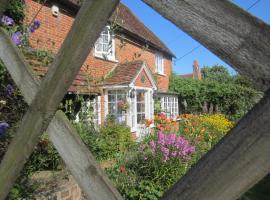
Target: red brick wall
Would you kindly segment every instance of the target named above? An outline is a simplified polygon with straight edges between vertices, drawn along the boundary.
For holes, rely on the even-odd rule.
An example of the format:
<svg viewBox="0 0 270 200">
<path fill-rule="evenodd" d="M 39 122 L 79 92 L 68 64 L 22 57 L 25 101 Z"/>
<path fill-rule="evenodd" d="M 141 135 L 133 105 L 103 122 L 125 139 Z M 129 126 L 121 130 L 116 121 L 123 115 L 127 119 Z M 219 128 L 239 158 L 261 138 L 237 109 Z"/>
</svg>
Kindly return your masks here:
<svg viewBox="0 0 270 200">
<path fill-rule="evenodd" d="M 150 80 L 149 79 L 149 78 L 146 73 L 144 69 L 140 72 L 140 73 L 135 81 L 135 86 L 143 87 L 147 87 L 149 88 L 153 87 Z M 144 80 L 144 81 L 142 80 L 143 78 Z"/>
<path fill-rule="evenodd" d="M 41 10 L 37 16 L 37 19 L 41 21 L 41 26 L 35 33 L 31 34 L 30 39 L 30 45 L 34 48 L 42 49 L 47 50 L 51 50 L 55 53 L 58 52 L 67 34 L 71 27 L 74 20 L 74 17 L 69 14 L 64 10 L 60 8 L 60 14 L 58 17 L 54 17 L 51 13 L 50 6 L 44 6 Z M 145 50 L 142 46 L 135 44 L 131 41 L 122 39 L 118 36 L 115 37 L 116 55 L 116 59 L 119 63 L 127 61 L 136 60 L 142 60 L 146 61 L 149 68 L 155 75 L 155 52 L 149 49 Z M 118 62 L 113 62 L 94 57 L 94 52 L 92 50 L 86 60 L 84 66 L 89 71 L 90 75 L 94 78 L 98 78 L 103 76 L 107 74 Z M 171 73 L 171 58 L 167 57 L 164 60 L 165 76 L 161 75 L 156 75 L 159 90 L 168 91 L 169 77 Z M 34 16 L 35 16 L 41 5 L 31 0 L 25 0 L 27 7 L 26 18 L 25 22 L 28 24 Z"/>
</svg>

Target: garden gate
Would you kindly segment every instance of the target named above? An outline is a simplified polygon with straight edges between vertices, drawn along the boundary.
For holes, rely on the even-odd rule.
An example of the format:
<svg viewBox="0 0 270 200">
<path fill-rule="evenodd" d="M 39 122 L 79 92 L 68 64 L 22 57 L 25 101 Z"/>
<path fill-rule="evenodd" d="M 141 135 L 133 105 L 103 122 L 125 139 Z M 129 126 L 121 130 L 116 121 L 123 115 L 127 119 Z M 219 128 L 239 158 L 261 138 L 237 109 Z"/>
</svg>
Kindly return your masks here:
<svg viewBox="0 0 270 200">
<path fill-rule="evenodd" d="M 236 199 L 266 175 L 270 172 L 270 119 L 270 90 L 268 90 L 270 83 L 270 26 L 239 8 L 228 0 L 142 0 L 186 32 L 241 73 L 253 79 L 260 88 L 266 91 L 265 96 L 232 130 L 177 183 L 165 193 L 162 199 L 201 200 L 226 200 Z M 41 83 L 33 73 L 22 55 L 12 43 L 6 34 L 0 29 L 0 56 L 10 74 L 22 93 L 25 99 L 30 106 L 21 123 L 16 136 L 11 143 L 0 165 L 0 198 L 4 200 L 38 141 L 39 136 L 47 129 L 51 140 L 80 186 L 89 199 L 106 200 L 122 198 L 118 191 L 114 188 L 105 174 L 100 168 L 92 155 L 84 145 L 76 131 L 61 111 L 56 111 L 59 104 L 83 63 L 85 59 L 111 14 L 120 0 L 89 0 L 84 2 L 66 39 L 45 78 Z M 2 13 L 9 0 L 0 0 L 0 17 Z"/>
</svg>

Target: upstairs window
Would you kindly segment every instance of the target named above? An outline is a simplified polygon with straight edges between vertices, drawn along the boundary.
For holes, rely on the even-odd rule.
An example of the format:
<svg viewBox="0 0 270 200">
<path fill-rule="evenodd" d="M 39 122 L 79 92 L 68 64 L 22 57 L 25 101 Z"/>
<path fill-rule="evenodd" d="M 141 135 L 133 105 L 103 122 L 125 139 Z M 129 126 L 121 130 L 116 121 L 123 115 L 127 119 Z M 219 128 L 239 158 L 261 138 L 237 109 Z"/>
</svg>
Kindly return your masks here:
<svg viewBox="0 0 270 200">
<path fill-rule="evenodd" d="M 113 37 L 112 32 L 110 29 L 110 26 L 106 26 L 103 31 L 102 31 L 100 36 L 96 42 L 95 45 L 95 56 L 97 56 L 97 57 L 109 60 L 115 60 L 115 48 L 114 41 Z"/>
<path fill-rule="evenodd" d="M 160 74 L 164 75 L 164 64 L 163 55 L 160 53 L 156 53 L 155 57 L 156 67 L 156 71 L 159 75 Z"/>
</svg>

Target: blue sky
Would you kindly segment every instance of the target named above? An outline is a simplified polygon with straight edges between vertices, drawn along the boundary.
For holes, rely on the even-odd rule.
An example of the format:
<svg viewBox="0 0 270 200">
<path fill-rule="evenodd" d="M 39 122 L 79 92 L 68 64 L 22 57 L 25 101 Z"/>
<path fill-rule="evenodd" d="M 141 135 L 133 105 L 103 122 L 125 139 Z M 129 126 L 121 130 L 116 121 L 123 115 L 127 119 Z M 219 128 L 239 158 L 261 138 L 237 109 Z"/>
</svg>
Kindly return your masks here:
<svg viewBox="0 0 270 200">
<path fill-rule="evenodd" d="M 160 15 L 148 6 L 139 0 L 122 0 L 122 4 L 123 3 L 128 6 L 139 19 L 151 30 L 173 51 L 177 58 L 181 57 L 191 50 L 199 45 L 199 43 L 193 39 L 170 22 L 165 19 Z M 201 67 L 205 66 L 222 65 L 228 68 L 230 73 L 235 73 L 233 69 L 208 50 L 202 46 L 200 47 L 188 55 L 183 58 L 178 60 L 174 63 L 173 68 L 174 72 L 179 74 L 183 74 L 192 72 L 192 64 L 195 59 L 198 60 Z M 252 14 L 256 16 L 269 24 L 270 24 L 270 0 L 260 0 L 257 4 L 248 11 Z M 233 2 L 244 9 L 248 8 L 258 0 L 234 0 Z"/>
</svg>

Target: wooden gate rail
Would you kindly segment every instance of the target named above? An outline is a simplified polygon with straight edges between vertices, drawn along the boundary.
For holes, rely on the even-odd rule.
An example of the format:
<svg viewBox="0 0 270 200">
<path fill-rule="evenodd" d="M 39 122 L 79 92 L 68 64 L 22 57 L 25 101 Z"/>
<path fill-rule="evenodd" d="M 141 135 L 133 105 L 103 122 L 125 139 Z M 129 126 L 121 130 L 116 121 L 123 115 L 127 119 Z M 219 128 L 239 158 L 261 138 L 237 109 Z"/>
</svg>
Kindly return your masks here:
<svg viewBox="0 0 270 200">
<path fill-rule="evenodd" d="M 119 193 L 114 188 L 103 171 L 96 162 L 92 155 L 82 141 L 77 132 L 72 126 L 62 111 L 58 111 L 47 129 L 50 139 L 59 153 L 74 177 L 89 199 L 100 199 L 98 198 L 107 199 L 122 199 Z M 0 28 L 0 57 L 6 66 L 9 73 L 17 85 L 28 104 L 30 104 L 38 90 L 40 83 L 40 79 L 37 78 L 32 71 L 30 66 L 26 62 L 24 57 L 12 43 L 7 35 Z M 89 173 L 92 169 L 96 173 Z M 95 183 L 96 187 L 93 187 L 93 183 Z"/>
<path fill-rule="evenodd" d="M 4 199 L 18 176 L 20 171 L 30 155 L 38 141 L 40 134 L 47 129 L 47 127 L 52 119 L 59 104 L 89 53 L 103 28 L 106 24 L 107 20 L 110 16 L 119 2 L 118 0 L 101 0 L 97 1 L 85 1 L 77 16 L 73 25 L 58 54 L 43 81 L 36 95 L 22 121 L 15 137 L 12 141 L 4 157 L 0 166 L 0 199 Z M 95 171 L 90 168 L 89 173 Z M 93 182 L 93 188 L 97 187 Z"/>
<path fill-rule="evenodd" d="M 269 88 L 270 80 L 270 27 L 266 24 L 228 1 L 218 0 L 150 0 L 143 0 L 149 5 L 180 28 L 196 39 L 225 61 L 230 64 L 241 73 L 247 75 L 254 80 L 254 82 L 264 89 Z M 186 174 L 183 179 L 176 184 L 166 193 L 162 199 L 170 199 L 192 200 L 197 199 L 204 200 L 215 199 L 213 200 L 235 199 L 239 197 L 265 175 L 270 172 L 270 163 L 269 159 L 270 151 L 270 97 L 268 92 L 264 99 L 250 111 L 230 133 L 221 140 L 216 147 L 197 163 L 195 167 Z"/>
<path fill-rule="evenodd" d="M 233 67 L 242 74 L 247 76 L 253 80 L 257 85 L 265 90 L 270 86 L 270 69 L 269 65 L 270 61 L 270 26 L 232 3 L 228 0 L 160 0 L 142 0 L 145 2 L 166 18 L 172 22 L 211 51 L 216 55 Z"/>
</svg>

